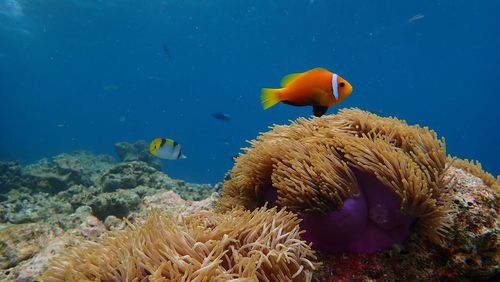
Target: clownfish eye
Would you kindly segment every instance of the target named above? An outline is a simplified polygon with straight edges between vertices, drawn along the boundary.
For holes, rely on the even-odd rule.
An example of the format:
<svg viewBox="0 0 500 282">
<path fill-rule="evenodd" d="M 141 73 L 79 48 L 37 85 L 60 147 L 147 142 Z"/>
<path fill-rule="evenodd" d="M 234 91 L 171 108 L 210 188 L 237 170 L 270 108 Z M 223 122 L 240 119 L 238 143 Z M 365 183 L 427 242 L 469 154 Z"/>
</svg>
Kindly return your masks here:
<svg viewBox="0 0 500 282">
<path fill-rule="evenodd" d="M 340 82 L 339 85 L 339 87 L 344 87 L 345 85 L 345 83 L 344 82 Z"/>
</svg>

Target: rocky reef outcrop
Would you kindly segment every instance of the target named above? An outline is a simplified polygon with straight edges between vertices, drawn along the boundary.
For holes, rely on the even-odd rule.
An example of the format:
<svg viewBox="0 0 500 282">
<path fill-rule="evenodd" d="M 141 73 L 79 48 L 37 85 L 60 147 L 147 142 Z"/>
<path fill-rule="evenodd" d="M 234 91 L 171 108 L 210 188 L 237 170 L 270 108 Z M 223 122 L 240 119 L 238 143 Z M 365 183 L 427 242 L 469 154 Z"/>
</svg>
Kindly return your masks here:
<svg viewBox="0 0 500 282">
<path fill-rule="evenodd" d="M 117 153 L 119 157 L 120 161 L 124 162 L 141 161 L 147 163 L 151 166 L 157 168 L 155 169 L 161 170 L 162 166 L 161 161 L 153 157 L 149 152 L 149 145 L 143 140 L 139 140 L 134 143 L 124 142 L 126 141 L 116 143 L 114 146 Z"/>
<path fill-rule="evenodd" d="M 51 194 L 55 194 L 61 191 L 65 190 L 74 185 L 91 185 L 101 173 L 117 163 L 111 156 L 103 155 L 97 156 L 85 151 L 80 151 L 69 154 L 61 154 L 49 159 L 43 159 L 35 163 L 24 167 L 16 162 L 0 162 L 0 190 L 5 191 L 24 187 L 34 192 L 45 192 Z"/>
<path fill-rule="evenodd" d="M 6 191 L 0 204 L 0 221 L 7 223 L 29 223 L 58 218 L 71 213 L 81 206 L 88 206 L 92 208 L 95 215 L 102 220 L 111 215 L 119 217 L 126 217 L 129 213 L 137 210 L 143 197 L 167 190 L 174 191 L 186 200 L 200 200 L 208 197 L 215 191 L 213 186 L 208 184 L 193 184 L 171 178 L 148 163 L 141 161 L 117 162 L 110 156 L 102 155 L 96 156 L 88 152 L 74 152 L 76 153 L 58 155 L 50 159 L 44 159 L 34 164 L 22 167 L 18 162 L 0 162 L 0 180 L 1 190 Z"/>
</svg>

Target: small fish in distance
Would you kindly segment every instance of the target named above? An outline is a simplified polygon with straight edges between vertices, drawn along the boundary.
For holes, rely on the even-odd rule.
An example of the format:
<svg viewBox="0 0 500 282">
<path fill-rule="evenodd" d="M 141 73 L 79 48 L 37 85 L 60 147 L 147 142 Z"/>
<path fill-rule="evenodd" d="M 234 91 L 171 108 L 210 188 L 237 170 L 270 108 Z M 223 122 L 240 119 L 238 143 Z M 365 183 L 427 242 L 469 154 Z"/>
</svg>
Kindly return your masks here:
<svg viewBox="0 0 500 282">
<path fill-rule="evenodd" d="M 164 44 L 162 46 L 163 52 L 169 60 L 170 58 L 171 60 L 171 53 L 169 48 Z"/>
<path fill-rule="evenodd" d="M 408 19 L 408 22 L 411 23 L 412 23 L 419 20 L 423 19 L 426 16 L 422 14 L 417 14 Z"/>
<path fill-rule="evenodd" d="M 223 121 L 229 122 L 230 120 L 230 116 L 228 114 L 224 113 L 214 113 L 210 114 L 216 119 Z"/>
</svg>

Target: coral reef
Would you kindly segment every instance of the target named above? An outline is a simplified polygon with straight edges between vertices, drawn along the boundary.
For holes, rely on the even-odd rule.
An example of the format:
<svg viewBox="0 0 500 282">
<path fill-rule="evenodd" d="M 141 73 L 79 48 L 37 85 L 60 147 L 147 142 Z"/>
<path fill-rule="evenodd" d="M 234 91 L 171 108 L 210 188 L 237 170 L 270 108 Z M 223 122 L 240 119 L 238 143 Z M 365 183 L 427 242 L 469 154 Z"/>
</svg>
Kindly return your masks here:
<svg viewBox="0 0 500 282">
<path fill-rule="evenodd" d="M 29 274 L 36 270 L 39 275 L 43 268 L 47 266 L 48 257 L 54 253 L 53 246 L 58 244 L 53 241 L 59 241 L 61 236 L 65 231 L 69 231 L 68 234 L 75 234 L 75 230 L 78 230 L 77 234 L 84 236 L 88 233 L 90 225 L 93 221 L 92 211 L 90 207 L 80 207 L 73 214 L 67 215 L 63 218 L 52 218 L 52 222 L 41 222 L 22 224 L 3 224 L 0 228 L 0 269 L 4 270 L 3 274 L 8 277 L 13 275 L 17 277 L 18 281 L 31 281 L 36 277 Z M 0 281 L 7 281 L 6 277 L 0 277 Z M 62 235 L 69 240 L 70 237 Z M 19 280 L 23 276 L 25 280 Z M 51 250 L 49 253 L 47 249 Z"/>
<path fill-rule="evenodd" d="M 141 161 L 148 162 L 150 159 L 150 155 L 148 151 L 148 144 L 144 140 L 140 140 L 132 144 L 124 141 L 120 142 L 114 144 L 114 147 L 119 157 L 121 162 L 137 161 Z"/>
<path fill-rule="evenodd" d="M 132 144 L 127 142 L 119 142 L 114 145 L 116 151 L 119 157 L 122 162 L 141 161 L 147 163 L 158 170 L 162 170 L 162 164 L 160 160 L 152 156 L 149 151 L 149 146 L 144 140 L 140 140 Z"/>
<path fill-rule="evenodd" d="M 102 220 L 111 215 L 119 217 L 125 217 L 139 208 L 142 199 L 146 196 L 155 194 L 161 191 L 170 190 L 174 191 L 186 200 L 200 200 L 208 197 L 215 191 L 213 185 L 203 184 L 193 184 L 171 178 L 144 162 L 136 161 L 115 164 L 109 156 L 94 156 L 84 151 L 72 154 L 64 154 L 54 157 L 52 162 L 43 160 L 33 165 L 23 167 L 14 162 L 0 163 L 3 174 L 0 175 L 0 183 L 8 192 L 3 195 L 3 200 L 0 204 L 0 221 L 12 223 L 26 223 L 44 220 L 65 220 L 60 218 L 72 212 L 80 206 L 90 206 L 93 210 L 95 216 Z"/>
<path fill-rule="evenodd" d="M 48 225 L 37 223 L 31 223 L 29 224 L 22 224 L 5 226 L 0 229 L 0 269 L 5 269 L 13 266 L 30 257 L 37 252 L 43 242 L 45 235 L 50 232 L 52 228 Z"/>
<path fill-rule="evenodd" d="M 447 178 L 452 179 L 454 184 L 449 192 L 449 199 L 452 210 L 451 214 L 452 224 L 447 239 L 442 247 L 442 252 L 446 254 L 447 263 L 441 270 L 444 276 L 447 272 L 451 272 L 455 275 L 472 279 L 491 277 L 496 272 L 500 272 L 500 243 L 499 198 L 495 187 L 499 187 L 500 181 L 494 182 L 486 181 L 481 177 L 472 176 L 464 170 L 453 167 L 446 173 Z M 478 169 L 479 175 L 485 175 L 488 173 Z"/>
<path fill-rule="evenodd" d="M 149 196 L 144 197 L 140 208 L 141 212 L 154 210 L 165 213 L 184 213 L 188 214 L 195 211 L 206 210 L 210 210 L 213 208 L 213 204 L 218 200 L 219 196 L 215 193 L 209 197 L 205 199 L 197 201 L 187 201 L 181 198 L 179 195 L 172 191 L 159 192 L 160 193 Z"/>
<path fill-rule="evenodd" d="M 392 118 L 384 118 L 356 109 L 344 109 L 338 114 L 309 120 L 301 118 L 289 126 L 274 126 L 271 131 L 263 134 L 251 143 L 253 148 L 247 148 L 246 153 L 240 156 L 231 172 L 231 179 L 224 182 L 224 195 L 220 205 L 222 210 L 238 206 L 253 208 L 267 202 L 272 205 L 285 206 L 301 215 L 304 220 L 302 226 L 307 232 L 305 236 L 320 250 L 334 252 L 343 251 L 372 252 L 384 249 L 407 238 L 413 225 L 422 234 L 437 242 L 441 240 L 448 223 L 448 209 L 441 196 L 445 190 L 443 179 L 446 164 L 445 145 L 443 140 L 439 140 L 433 131 L 417 126 L 408 126 L 405 122 Z"/>
<path fill-rule="evenodd" d="M 262 281 L 308 281 L 317 265 L 310 261 L 315 259 L 314 253 L 306 243 L 300 240 L 299 220 L 292 212 L 262 209 L 251 212 L 235 210 L 222 214 L 205 211 L 175 219 L 154 213 L 143 226 L 135 226 L 116 235 L 98 244 L 88 244 L 84 247 L 73 248 L 51 262 L 43 277 L 45 281 L 85 280 L 90 281 L 157 281 L 161 280 L 178 281 L 225 281 L 244 278 Z"/>
<path fill-rule="evenodd" d="M 493 189 L 498 193 L 500 193 L 500 175 L 495 178 L 492 174 L 484 171 L 480 162 L 471 160 L 455 158 L 449 156 L 447 160 L 450 163 L 454 166 L 462 169 L 481 179 L 485 184 Z"/>
<path fill-rule="evenodd" d="M 94 216 L 88 216 L 85 220 L 80 226 L 81 233 L 85 238 L 90 239 L 94 239 L 99 237 L 105 233 L 106 229 L 105 225 L 99 220 L 99 219 Z"/>
<path fill-rule="evenodd" d="M 100 186 L 104 192 L 111 192 L 120 189 L 130 189 L 135 187 L 144 186 L 156 189 L 166 189 L 171 190 L 183 196 L 183 198 L 190 200 L 198 200 L 208 197 L 215 189 L 210 185 L 188 184 L 181 180 L 176 180 L 172 179 L 160 171 L 155 169 L 144 162 L 133 161 L 126 163 L 122 163 L 110 169 L 101 176 L 99 183 Z"/>
<path fill-rule="evenodd" d="M 155 186 L 168 185 L 170 179 L 161 172 L 150 166 L 146 163 L 138 161 L 131 161 L 133 162 L 121 163 L 105 172 L 100 178 L 100 185 L 104 192 L 110 192 L 119 189 L 129 189 L 141 185 L 150 186 L 154 185 Z"/>
<path fill-rule="evenodd" d="M 76 245 L 77 240 L 70 234 L 63 234 L 63 235 L 54 237 L 48 240 L 41 245 L 38 252 L 33 253 L 33 256 L 26 260 L 18 264 L 14 267 L 6 270 L 1 273 L 0 278 L 1 281 L 12 281 L 21 282 L 40 281 L 39 278 L 46 268 L 50 258 L 51 258 L 56 254 L 63 251 L 65 248 Z"/>
<path fill-rule="evenodd" d="M 6 192 L 12 189 L 17 189 L 23 187 L 25 182 L 24 178 L 22 174 L 22 166 L 17 162 L 10 161 L 6 162 L 0 162 L 0 191 Z"/>
<path fill-rule="evenodd" d="M 124 220 L 113 216 L 108 216 L 104 221 L 104 231 L 101 221 L 93 216 L 92 208 L 88 206 L 81 206 L 72 214 L 61 216 L 54 216 L 43 222 L 29 224 L 0 226 L 0 261 L 4 273 L 0 277 L 0 281 L 39 281 L 39 277 L 47 268 L 47 264 L 49 259 L 71 247 L 77 246 L 88 240 L 88 242 L 99 242 L 110 236 L 106 233 L 112 230 L 116 231 L 124 229 L 126 225 Z M 201 201 L 187 201 L 171 191 L 146 196 L 143 202 L 135 212 L 130 213 L 127 217 L 128 221 L 143 225 L 152 209 L 173 214 L 191 214 L 199 211 L 212 209 L 217 197 L 211 197 Z M 168 206 L 162 206 L 168 202 Z"/>
<path fill-rule="evenodd" d="M 89 185 L 95 181 L 97 176 L 103 171 L 114 165 L 115 161 L 109 156 L 103 155 L 99 156 L 95 156 L 88 152 L 82 151 L 69 154 L 61 154 L 54 157 L 51 160 L 43 159 L 36 163 L 22 168 L 17 162 L 8 162 L 0 163 L 0 190 L 7 191 L 24 187 L 34 191 L 55 194 L 68 188 L 74 185 Z"/>
<path fill-rule="evenodd" d="M 119 230 L 125 227 L 124 217 L 133 222 L 143 222 L 144 214 L 142 210 L 156 202 L 155 195 L 160 199 L 167 197 L 163 192 L 171 190 L 176 191 L 181 195 L 173 194 L 180 201 L 170 201 L 170 207 L 161 209 L 176 212 L 191 211 L 210 208 L 217 197 L 210 197 L 215 190 L 212 185 L 187 183 L 181 180 L 175 180 L 152 167 L 147 163 L 136 161 L 117 163 L 107 155 L 96 156 L 86 152 L 78 152 L 70 154 L 62 154 L 49 159 L 44 159 L 32 165 L 23 166 L 15 162 L 0 162 L 0 187 L 4 191 L 0 203 L 0 269 L 4 270 L 0 281 L 34 281 L 36 276 L 47 266 L 48 257 L 68 246 L 76 245 L 82 239 L 94 241 L 101 240 L 109 230 Z M 186 201 L 190 199 L 207 199 L 199 204 Z M 180 208 L 177 204 L 186 205 L 189 209 Z"/>
<path fill-rule="evenodd" d="M 70 214 L 73 210 L 71 206 L 68 202 L 51 200 L 55 197 L 47 193 L 40 192 L 36 193 L 25 187 L 20 188 L 11 190 L 4 195 L 6 199 L 0 203 L 0 221 L 8 223 L 26 223 L 35 222 L 48 219 L 50 217 L 56 214 Z"/>
</svg>

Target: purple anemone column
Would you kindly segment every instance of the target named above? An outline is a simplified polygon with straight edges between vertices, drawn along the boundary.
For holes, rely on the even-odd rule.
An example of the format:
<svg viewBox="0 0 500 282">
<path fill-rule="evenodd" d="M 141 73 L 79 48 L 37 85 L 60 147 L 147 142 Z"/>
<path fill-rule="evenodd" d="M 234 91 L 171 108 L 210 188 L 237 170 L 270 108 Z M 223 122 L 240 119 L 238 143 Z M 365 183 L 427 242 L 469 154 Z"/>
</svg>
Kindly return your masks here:
<svg viewBox="0 0 500 282">
<path fill-rule="evenodd" d="M 306 212 L 300 214 L 302 218 L 301 228 L 306 231 L 303 237 L 307 241 L 312 242 L 315 249 L 326 252 L 344 252 L 371 253 L 388 248 L 394 244 L 403 242 L 409 234 L 411 225 L 414 220 L 411 216 L 402 214 L 400 210 L 400 200 L 392 190 L 385 186 L 372 175 L 356 170 L 355 172 L 357 177 L 360 191 L 359 195 L 345 200 L 344 204 L 340 210 L 329 212 L 323 214 Z"/>
</svg>

